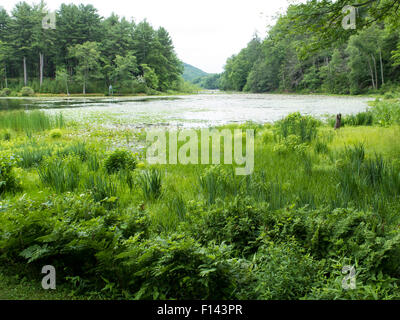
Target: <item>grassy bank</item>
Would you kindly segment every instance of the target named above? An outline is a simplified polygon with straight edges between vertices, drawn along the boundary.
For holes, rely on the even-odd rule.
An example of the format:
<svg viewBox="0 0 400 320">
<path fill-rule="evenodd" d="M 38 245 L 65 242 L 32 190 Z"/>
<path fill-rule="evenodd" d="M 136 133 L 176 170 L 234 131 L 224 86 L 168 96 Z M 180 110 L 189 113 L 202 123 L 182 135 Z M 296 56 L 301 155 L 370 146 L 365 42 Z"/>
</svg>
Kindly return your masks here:
<svg viewBox="0 0 400 320">
<path fill-rule="evenodd" d="M 143 152 L 132 152 L 132 146 L 144 145 L 145 136 L 142 131 L 103 130 L 89 132 L 78 125 L 57 121 L 58 117 L 39 113 L 23 116 L 15 111 L 7 118 L 24 120 L 0 120 L 0 258 L 3 265 L 19 266 L 16 279 L 9 276 L 10 270 L 1 273 L 7 284 L 0 289 L 0 298 L 25 297 L 47 299 L 49 295 L 37 289 L 26 289 L 25 283 L 34 288 L 40 284 L 40 270 L 43 265 L 54 265 L 57 271 L 57 282 L 70 297 L 104 299 L 398 299 L 400 244 L 400 159 L 400 105 L 393 101 L 379 101 L 365 113 L 344 118 L 344 128 L 333 131 L 331 118 L 326 123 L 296 113 L 274 124 L 259 124 L 229 125 L 225 129 L 250 128 L 255 130 L 255 170 L 251 176 L 235 176 L 232 165 L 179 165 L 149 166 L 145 164 Z M 357 273 L 357 289 L 342 290 L 342 268 L 347 265 L 355 266 Z M 62 298 L 65 294 L 56 292 L 54 298 Z M 31 128 L 27 134 L 23 127 Z"/>
</svg>

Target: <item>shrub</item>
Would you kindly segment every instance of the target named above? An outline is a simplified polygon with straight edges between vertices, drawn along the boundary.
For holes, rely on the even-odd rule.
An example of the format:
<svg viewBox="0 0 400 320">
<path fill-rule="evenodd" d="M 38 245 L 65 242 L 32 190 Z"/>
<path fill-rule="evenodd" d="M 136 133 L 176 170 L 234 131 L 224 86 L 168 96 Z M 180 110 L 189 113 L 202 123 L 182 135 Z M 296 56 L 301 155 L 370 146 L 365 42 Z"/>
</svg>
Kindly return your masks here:
<svg viewBox="0 0 400 320">
<path fill-rule="evenodd" d="M 303 143 L 300 137 L 296 135 L 290 135 L 280 140 L 281 141 L 274 146 L 273 150 L 279 154 L 285 155 L 285 154 L 294 152 L 295 153 L 301 155 L 303 155 L 307 148 L 307 144 Z"/>
<path fill-rule="evenodd" d="M 15 167 L 17 163 L 17 159 L 16 158 L 13 154 L 7 153 L 2 152 L 0 155 L 0 194 L 2 194 L 6 192 L 14 191 L 18 189 L 18 184 L 15 176 L 13 172 L 13 168 Z"/>
<path fill-rule="evenodd" d="M 130 276 L 130 291 L 135 292 L 134 299 L 175 299 L 179 300 L 190 299 L 228 299 L 233 297 L 234 279 L 232 272 L 235 262 L 229 259 L 230 250 L 226 245 L 216 246 L 211 244 L 206 247 L 202 246 L 192 238 L 179 234 L 173 234 L 164 238 L 158 237 L 145 241 L 138 239 L 127 240 L 127 249 L 117 256 Z"/>
<path fill-rule="evenodd" d="M 275 123 L 275 131 L 278 136 L 282 138 L 286 138 L 291 135 L 294 135 L 299 137 L 302 143 L 310 142 L 316 137 L 317 133 L 317 128 L 320 124 L 320 122 L 314 118 L 310 116 L 304 116 L 297 112 L 289 115 L 285 118 Z"/>
<path fill-rule="evenodd" d="M 20 92 L 23 97 L 29 97 L 34 96 L 35 93 L 33 89 L 29 87 L 23 87 Z"/>
<path fill-rule="evenodd" d="M 0 91 L 0 96 L 3 97 L 10 96 L 11 94 L 11 90 L 8 88 L 4 88 L 4 89 Z"/>
<path fill-rule="evenodd" d="M 241 293 L 244 299 L 271 300 L 292 300 L 302 297 L 311 291 L 323 277 L 321 270 L 321 263 L 314 259 L 305 249 L 301 247 L 293 241 L 279 244 L 265 243 L 255 255 L 252 261 L 252 269 L 251 273 L 254 281 L 250 288 L 245 288 L 245 292 Z"/>
<path fill-rule="evenodd" d="M 10 141 L 11 139 L 11 133 L 10 131 L 6 131 L 5 133 L 4 131 L 3 138 L 5 141 Z"/>
<path fill-rule="evenodd" d="M 382 126 L 387 126 L 391 125 L 395 123 L 400 123 L 400 103 L 398 102 L 393 102 L 384 101 L 376 103 L 375 103 L 371 111 L 373 113 L 374 117 L 376 123 Z"/>
<path fill-rule="evenodd" d="M 53 139 L 58 139 L 62 137 L 62 131 L 59 129 L 54 129 L 50 131 L 50 137 Z"/>
<path fill-rule="evenodd" d="M 190 217 L 194 220 L 188 222 L 188 229 L 191 230 L 192 235 L 202 243 L 205 244 L 211 241 L 215 241 L 218 243 L 226 243 L 232 246 L 236 254 L 240 255 L 254 253 L 258 245 L 256 241 L 261 233 L 262 228 L 265 223 L 265 215 L 262 208 L 253 206 L 250 198 L 241 199 L 237 197 L 224 207 L 212 208 L 205 212 L 192 212 L 198 210 L 198 208 L 190 208 L 188 217 Z"/>
<path fill-rule="evenodd" d="M 119 171 L 124 169 L 133 170 L 136 168 L 137 161 L 136 160 L 132 153 L 127 150 L 119 149 L 118 149 L 114 151 L 106 158 L 105 163 L 105 167 L 108 173 L 111 174 Z"/>
<path fill-rule="evenodd" d="M 387 100 L 396 98 L 395 97 L 395 93 L 392 91 L 388 92 L 387 91 L 384 95 L 384 99 Z"/>
</svg>

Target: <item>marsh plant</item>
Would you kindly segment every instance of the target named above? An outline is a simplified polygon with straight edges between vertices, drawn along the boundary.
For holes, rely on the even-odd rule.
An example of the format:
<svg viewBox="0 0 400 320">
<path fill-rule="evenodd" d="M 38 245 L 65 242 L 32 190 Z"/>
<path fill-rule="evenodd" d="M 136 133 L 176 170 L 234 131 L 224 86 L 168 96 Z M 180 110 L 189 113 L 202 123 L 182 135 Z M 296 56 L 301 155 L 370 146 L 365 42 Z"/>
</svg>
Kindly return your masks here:
<svg viewBox="0 0 400 320">
<path fill-rule="evenodd" d="M 32 131 L 32 140 L 24 132 L 13 129 L 11 141 L 0 140 L 0 261 L 23 266 L 19 276 L 29 279 L 29 274 L 51 261 L 59 273 L 57 285 L 66 286 L 72 295 L 98 299 L 398 299 L 399 273 L 398 268 L 400 237 L 399 229 L 400 161 L 400 148 L 392 142 L 400 133 L 397 126 L 382 126 L 374 121 L 374 126 L 349 123 L 338 131 L 316 119 L 294 114 L 274 124 L 259 125 L 248 124 L 257 131 L 254 139 L 254 171 L 249 175 L 236 175 L 236 163 L 212 163 L 212 144 L 209 144 L 209 164 L 169 163 L 153 165 L 138 162 L 136 155 L 127 149 L 109 150 L 109 134 L 97 135 L 96 140 L 64 135 L 53 140 L 50 134 L 52 127 L 42 131 Z M 343 266 L 354 266 L 357 271 L 357 289 L 342 290 Z M 219 133 L 237 128 L 232 125 L 219 128 Z M 228 149 L 220 142 L 220 156 Z M 179 148 L 187 144 L 187 140 L 177 141 Z M 242 132 L 242 147 L 247 142 Z M 65 132 L 74 130 L 66 125 Z M 240 130 L 247 130 L 245 125 L 240 125 Z M 126 132 L 119 135 L 124 141 Z M 202 137 L 199 129 L 196 137 Z"/>
</svg>

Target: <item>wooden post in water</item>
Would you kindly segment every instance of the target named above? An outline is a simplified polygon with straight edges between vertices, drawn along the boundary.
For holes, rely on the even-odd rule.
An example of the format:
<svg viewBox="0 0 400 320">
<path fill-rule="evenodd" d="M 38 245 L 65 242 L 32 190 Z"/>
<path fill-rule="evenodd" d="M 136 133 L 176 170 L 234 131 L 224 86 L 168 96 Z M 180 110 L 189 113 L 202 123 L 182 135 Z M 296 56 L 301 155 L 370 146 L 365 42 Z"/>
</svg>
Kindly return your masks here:
<svg viewBox="0 0 400 320">
<path fill-rule="evenodd" d="M 336 119 L 335 130 L 340 129 L 341 125 L 341 123 L 342 115 L 340 114 L 339 113 L 336 117 Z"/>
</svg>

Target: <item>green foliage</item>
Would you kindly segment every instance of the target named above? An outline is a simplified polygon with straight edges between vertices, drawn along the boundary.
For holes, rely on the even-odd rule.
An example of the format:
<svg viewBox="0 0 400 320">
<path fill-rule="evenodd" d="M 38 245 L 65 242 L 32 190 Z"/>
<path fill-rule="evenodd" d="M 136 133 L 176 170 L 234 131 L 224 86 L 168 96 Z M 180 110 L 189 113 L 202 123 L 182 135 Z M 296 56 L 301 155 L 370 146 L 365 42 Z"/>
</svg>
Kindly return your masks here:
<svg viewBox="0 0 400 320">
<path fill-rule="evenodd" d="M 6 97 L 11 95 L 11 89 L 7 88 L 4 88 L 4 89 L 0 91 L 0 97 Z"/>
<path fill-rule="evenodd" d="M 123 265 L 127 267 L 133 277 L 131 283 L 135 288 L 134 299 L 204 299 L 231 298 L 233 286 L 232 269 L 233 262 L 229 258 L 229 247 L 210 245 L 203 247 L 192 238 L 178 234 L 173 234 L 167 237 L 157 237 L 143 242 L 136 238 L 126 241 L 127 249 L 117 257 Z"/>
<path fill-rule="evenodd" d="M 15 176 L 13 169 L 17 164 L 17 158 L 13 154 L 1 152 L 0 157 L 0 196 L 5 192 L 15 191 L 19 189 L 19 185 Z"/>
<path fill-rule="evenodd" d="M 262 40 L 255 38 L 237 54 L 227 59 L 220 83 L 221 89 L 226 90 L 261 92 L 299 92 L 312 93 L 321 92 L 337 94 L 358 94 L 367 92 L 390 91 L 389 82 L 399 83 L 399 45 L 399 35 L 391 30 L 398 30 L 397 15 L 394 10 L 396 0 L 383 2 L 375 1 L 359 4 L 358 8 L 364 12 L 357 18 L 357 28 L 353 30 L 346 30 L 341 26 L 344 15 L 341 11 L 348 3 L 344 1 L 328 2 L 309 1 L 305 3 L 290 5 L 287 10 L 268 31 L 268 36 Z M 376 12 L 383 12 L 378 18 Z"/>
<path fill-rule="evenodd" d="M 41 163 L 43 159 L 49 156 L 51 156 L 52 152 L 50 148 L 34 144 L 32 145 L 23 145 L 16 153 L 16 154 L 20 159 L 19 165 L 23 168 L 30 168 L 36 166 L 37 166 Z"/>
<path fill-rule="evenodd" d="M 41 165 L 38 169 L 38 173 L 41 181 L 43 184 L 52 188 L 59 193 L 63 193 L 67 191 L 73 191 L 79 186 L 80 178 L 80 168 L 79 164 L 80 160 L 78 157 L 72 155 L 62 159 L 55 157 L 51 157 L 46 159 Z"/>
<path fill-rule="evenodd" d="M 314 288 L 322 278 L 321 267 L 321 263 L 315 259 L 303 248 L 293 241 L 289 241 L 286 243 L 275 244 L 271 242 L 263 244 L 255 255 L 252 261 L 254 268 L 252 272 L 252 276 L 255 280 L 249 294 L 249 288 L 245 288 L 247 292 L 240 293 L 246 298 L 250 298 L 260 300 L 294 300 L 304 296 Z"/>
<path fill-rule="evenodd" d="M 153 169 L 143 171 L 139 176 L 139 184 L 145 198 L 145 199 L 150 200 L 158 199 L 161 195 L 162 191 L 162 178 L 160 170 L 152 168 Z"/>
<path fill-rule="evenodd" d="M 133 170 L 136 168 L 137 162 L 136 158 L 134 156 L 130 151 L 121 149 L 118 149 L 114 151 L 105 159 L 104 165 L 108 173 L 111 174 L 125 169 L 129 170 Z"/>
<path fill-rule="evenodd" d="M 90 191 L 93 197 L 96 202 L 107 202 L 111 205 L 117 201 L 116 195 L 117 197 L 117 185 L 115 181 L 109 177 L 99 172 L 100 173 L 89 174 L 86 181 L 85 185 L 86 189 Z"/>
<path fill-rule="evenodd" d="M 26 133 L 30 133 L 34 132 L 47 130 L 55 128 L 61 128 L 65 126 L 65 122 L 62 114 L 54 116 L 47 115 L 45 112 L 34 110 L 36 111 L 20 111 L 4 112 L 0 112 L 0 128 L 4 128 L 11 129 L 17 131 L 22 131 Z"/>
<path fill-rule="evenodd" d="M 132 171 L 123 165 L 109 174 L 105 165 L 111 154 L 107 154 L 105 144 L 75 137 L 56 140 L 50 138 L 48 132 L 29 138 L 15 130 L 11 141 L 0 141 L 1 155 L 16 155 L 5 159 L 6 172 L 19 181 L 2 192 L 0 203 L 0 264 L 24 266 L 18 273 L 21 277 L 34 273 L 45 264 L 54 264 L 58 273 L 57 285 L 65 286 L 72 295 L 95 299 L 364 299 L 398 299 L 400 245 L 398 196 L 400 192 L 399 148 L 386 138 L 398 137 L 397 127 L 344 127 L 339 132 L 327 127 L 320 127 L 311 140 L 303 144 L 297 116 L 286 124 L 291 133 L 285 138 L 271 125 L 244 124 L 260 131 L 256 135 L 256 166 L 252 176 L 235 176 L 233 166 L 224 165 L 195 168 L 188 166 L 172 166 Z M 345 291 L 341 286 L 343 276 L 340 269 L 345 265 L 355 265 L 357 273 L 357 289 Z M 285 153 L 272 151 L 285 144 Z M 112 163 L 119 163 L 124 156 L 117 156 Z M 123 133 L 118 138 L 126 139 Z"/>
<path fill-rule="evenodd" d="M 24 97 L 30 97 L 34 96 L 35 93 L 33 89 L 29 87 L 23 87 L 21 90 L 21 95 Z"/>
<path fill-rule="evenodd" d="M 62 137 L 62 131 L 59 129 L 54 129 L 50 131 L 50 137 L 53 139 L 58 139 Z"/>
<path fill-rule="evenodd" d="M 374 105 L 372 109 L 372 112 L 374 116 L 374 120 L 376 124 L 378 124 L 382 126 L 388 126 L 394 124 L 399 124 L 400 122 L 400 104 L 399 102 L 395 102 L 379 101 L 381 102 L 374 103 Z"/>
<path fill-rule="evenodd" d="M 300 140 L 301 143 L 305 143 L 310 142 L 316 137 L 317 133 L 317 128 L 320 124 L 318 120 L 310 116 L 304 116 L 299 113 L 292 113 L 285 118 L 279 121 L 275 125 L 275 130 L 277 135 L 282 138 L 287 138 L 292 135 L 297 136 Z"/>
<path fill-rule="evenodd" d="M 31 5 L 25 2 L 15 5 L 10 15 L 3 9 L 0 20 L 1 29 L 0 44 L 0 81 L 1 88 L 9 86 L 12 91 L 17 92 L 29 85 L 35 92 L 56 94 L 65 93 L 106 93 L 110 84 L 116 87 L 118 93 L 128 93 L 143 92 L 143 90 L 133 89 L 132 83 L 139 77 L 145 76 L 152 90 L 168 92 L 183 73 L 183 68 L 175 53 L 172 41 L 167 31 L 161 27 L 155 29 L 146 20 L 138 23 L 121 18 L 113 14 L 107 18 L 101 17 L 92 5 L 61 4 L 57 11 L 57 30 L 46 30 L 42 28 L 42 21 L 47 10 L 44 2 Z M 33 92 L 23 89 L 22 95 L 31 96 Z M 138 70 L 139 65 L 147 65 L 150 70 Z M 2 96 L 7 93 L 2 90 Z"/>
<path fill-rule="evenodd" d="M 374 117 L 373 113 L 369 110 L 369 111 L 357 113 L 356 115 L 350 115 L 342 118 L 342 121 L 343 125 L 356 126 L 371 126 L 374 122 Z"/>
<path fill-rule="evenodd" d="M 244 254 L 249 254 L 254 253 L 257 249 L 257 245 L 256 241 L 261 233 L 262 228 L 265 223 L 265 208 L 258 208 L 252 205 L 250 199 L 242 199 L 235 197 L 232 202 L 227 203 L 225 207 L 216 206 L 203 213 L 201 208 L 189 208 L 190 214 L 193 220 L 188 221 L 189 227 L 196 239 L 198 239 L 203 243 L 208 243 L 211 241 L 215 241 L 219 244 L 225 243 L 232 246 L 236 256 L 240 256 Z"/>
</svg>

